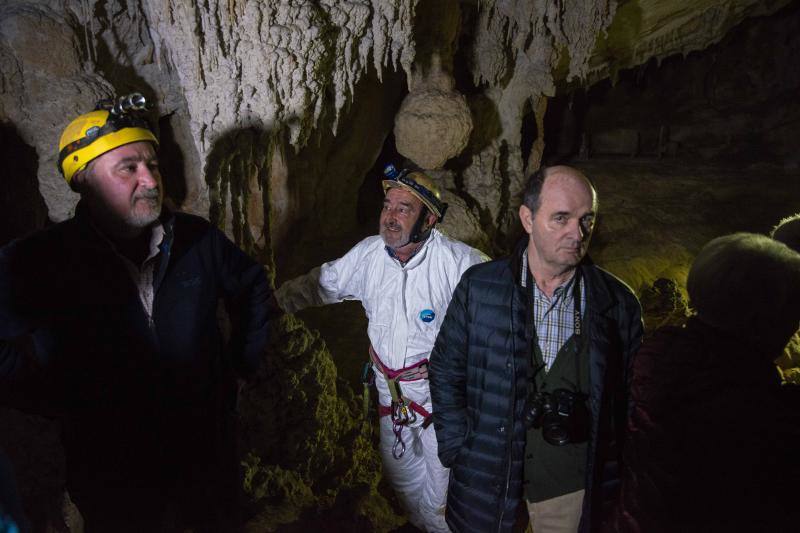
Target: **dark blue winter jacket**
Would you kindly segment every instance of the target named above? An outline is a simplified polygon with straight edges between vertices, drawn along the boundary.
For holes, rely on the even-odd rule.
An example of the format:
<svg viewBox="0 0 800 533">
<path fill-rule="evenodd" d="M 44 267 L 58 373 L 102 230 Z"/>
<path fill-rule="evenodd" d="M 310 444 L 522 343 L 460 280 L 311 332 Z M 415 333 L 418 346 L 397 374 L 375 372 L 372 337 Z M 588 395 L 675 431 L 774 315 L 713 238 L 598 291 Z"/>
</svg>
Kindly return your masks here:
<svg viewBox="0 0 800 533">
<path fill-rule="evenodd" d="M 439 457 L 443 465 L 451 468 L 446 514 L 448 524 L 455 533 L 512 531 L 518 506 L 523 499 L 523 467 L 526 432 L 522 420 L 522 410 L 527 394 L 527 378 L 531 357 L 525 331 L 526 295 L 520 283 L 521 248 L 513 256 L 475 266 L 466 271 L 455 291 L 432 352 L 429 373 Z M 579 267 L 587 289 L 587 306 L 584 322 L 588 330 L 592 427 L 588 449 L 586 486 L 581 529 L 587 532 L 599 518 L 602 493 L 611 494 L 618 484 L 617 461 L 628 408 L 628 372 L 631 358 L 640 345 L 642 334 L 641 310 L 637 298 L 623 282 L 592 264 L 586 259 Z"/>
</svg>

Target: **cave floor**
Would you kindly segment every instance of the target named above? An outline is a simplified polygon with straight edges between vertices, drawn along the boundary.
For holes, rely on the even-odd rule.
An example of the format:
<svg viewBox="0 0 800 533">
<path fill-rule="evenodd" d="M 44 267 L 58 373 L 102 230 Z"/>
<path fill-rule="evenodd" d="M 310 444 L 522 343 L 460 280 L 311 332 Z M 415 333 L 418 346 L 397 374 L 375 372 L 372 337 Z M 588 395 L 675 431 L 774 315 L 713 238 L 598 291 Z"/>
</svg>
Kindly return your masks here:
<svg viewBox="0 0 800 533">
<path fill-rule="evenodd" d="M 800 211 L 800 169 L 784 169 L 768 166 L 753 166 L 741 169 L 704 165 L 691 165 L 674 160 L 638 159 L 621 158 L 580 161 L 572 163 L 587 173 L 597 186 L 599 200 L 599 221 L 589 252 L 595 262 L 623 279 L 638 292 L 659 277 L 672 278 L 682 289 L 693 257 L 707 241 L 717 236 L 736 231 L 767 232 L 782 218 Z M 349 382 L 356 393 L 361 393 L 360 370 L 367 357 L 366 318 L 359 302 L 346 302 L 337 305 L 305 310 L 297 314 L 312 328 L 318 330 L 328 346 L 342 378 Z M 362 238 L 373 233 L 377 225 L 377 216 L 369 226 L 334 239 L 325 239 L 304 251 L 301 239 L 289 253 L 290 261 L 283 261 L 281 281 L 341 255 Z"/>
</svg>

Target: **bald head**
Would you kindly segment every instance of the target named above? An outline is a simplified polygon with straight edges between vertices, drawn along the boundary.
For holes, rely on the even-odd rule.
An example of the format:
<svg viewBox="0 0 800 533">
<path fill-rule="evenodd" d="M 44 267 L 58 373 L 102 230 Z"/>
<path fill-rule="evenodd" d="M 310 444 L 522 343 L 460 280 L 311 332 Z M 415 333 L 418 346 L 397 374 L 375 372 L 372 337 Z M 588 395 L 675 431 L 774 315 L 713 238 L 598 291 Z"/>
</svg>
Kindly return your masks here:
<svg viewBox="0 0 800 533">
<path fill-rule="evenodd" d="M 771 232 L 771 237 L 776 240 L 783 243 L 795 251 L 800 253 L 800 213 L 783 219 Z"/>
<path fill-rule="evenodd" d="M 772 358 L 777 357 L 800 323 L 800 306 L 796 305 L 800 298 L 800 256 L 786 246 L 763 235 L 744 233 L 737 233 L 713 239 L 698 254 L 688 274 L 687 286 L 690 302 L 701 320 L 733 335 L 744 334 L 757 341 Z"/>
<path fill-rule="evenodd" d="M 529 179 L 524 201 L 519 210 L 520 221 L 528 236 L 528 265 L 539 287 L 549 296 L 558 285 L 569 277 L 586 254 L 594 228 L 597 200 L 595 191 L 588 179 L 578 170 L 563 165 L 541 169 Z"/>
<path fill-rule="evenodd" d="M 597 208 L 597 195 L 595 190 L 589 179 L 580 170 L 564 165 L 559 165 L 548 167 L 542 167 L 530 176 L 526 185 L 524 195 L 523 204 L 535 215 L 541 205 L 541 195 L 547 181 L 548 186 L 557 184 L 567 186 L 577 191 L 578 190 L 585 192 L 591 195 L 595 212 Z"/>
</svg>

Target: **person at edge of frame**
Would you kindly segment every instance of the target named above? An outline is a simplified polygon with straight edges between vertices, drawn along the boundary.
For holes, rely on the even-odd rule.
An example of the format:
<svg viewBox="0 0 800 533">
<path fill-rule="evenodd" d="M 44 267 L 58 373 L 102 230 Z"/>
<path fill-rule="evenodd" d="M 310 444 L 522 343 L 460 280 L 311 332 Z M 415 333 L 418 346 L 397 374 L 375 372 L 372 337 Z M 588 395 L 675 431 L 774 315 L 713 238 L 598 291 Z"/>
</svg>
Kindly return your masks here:
<svg viewBox="0 0 800 533">
<path fill-rule="evenodd" d="M 653 331 L 635 358 L 632 374 L 632 409 L 623 456 L 621 497 L 606 531 L 624 533 L 714 533 L 767 531 L 774 532 L 796 531 L 800 525 L 800 508 L 797 503 L 800 462 L 796 454 L 800 437 L 800 387 L 782 383 L 775 361 L 800 323 L 800 254 L 764 235 L 737 233 L 712 239 L 699 252 L 688 273 L 687 290 L 693 313 L 682 327 L 666 326 Z"/>
</svg>

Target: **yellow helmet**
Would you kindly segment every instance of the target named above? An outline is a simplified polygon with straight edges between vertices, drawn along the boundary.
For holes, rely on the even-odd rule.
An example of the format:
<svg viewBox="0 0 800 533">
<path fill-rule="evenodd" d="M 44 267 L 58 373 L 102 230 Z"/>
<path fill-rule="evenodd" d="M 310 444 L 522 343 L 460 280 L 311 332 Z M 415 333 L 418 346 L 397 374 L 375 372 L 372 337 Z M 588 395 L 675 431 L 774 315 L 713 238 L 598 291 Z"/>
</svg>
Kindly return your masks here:
<svg viewBox="0 0 800 533">
<path fill-rule="evenodd" d="M 440 192 L 438 188 L 430 177 L 421 172 L 417 171 L 404 170 L 399 172 L 394 165 L 389 164 L 384 169 L 384 173 L 388 179 L 382 181 L 384 193 L 385 195 L 390 188 L 398 187 L 408 191 L 416 197 L 433 213 L 437 216 L 438 222 L 443 220 L 448 204 L 442 201 Z"/>
<path fill-rule="evenodd" d="M 60 137 L 58 167 L 67 182 L 70 183 L 74 175 L 85 168 L 88 163 L 103 154 L 125 144 L 141 141 L 158 142 L 146 120 L 131 113 L 145 108 L 145 100 L 140 94 L 135 94 L 120 98 L 115 106 L 101 101 L 97 107 L 105 105 L 110 109 L 98 109 L 75 118 L 65 129 Z"/>
</svg>

